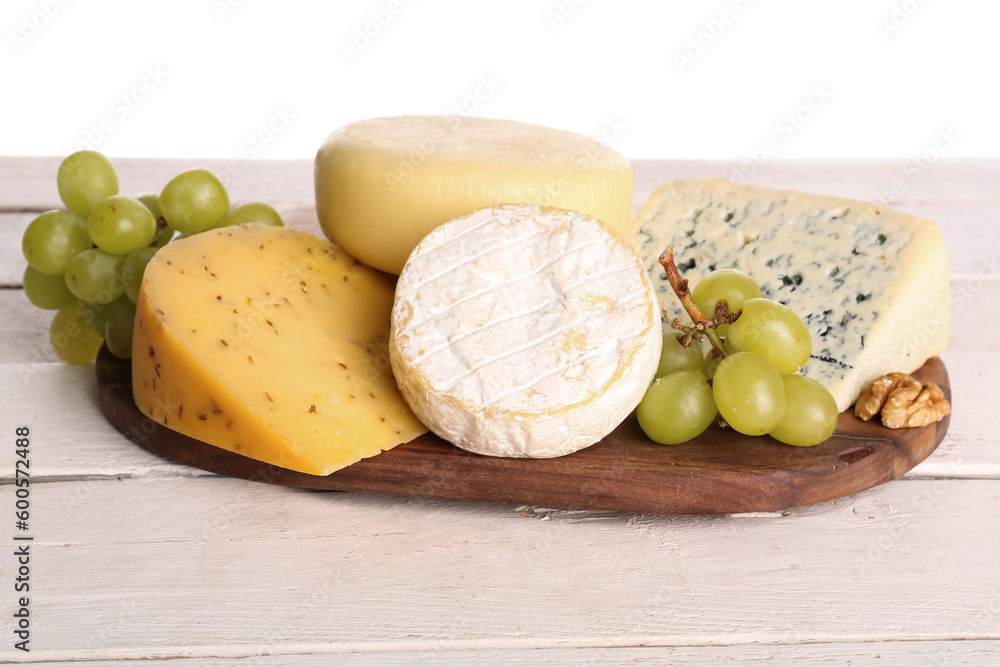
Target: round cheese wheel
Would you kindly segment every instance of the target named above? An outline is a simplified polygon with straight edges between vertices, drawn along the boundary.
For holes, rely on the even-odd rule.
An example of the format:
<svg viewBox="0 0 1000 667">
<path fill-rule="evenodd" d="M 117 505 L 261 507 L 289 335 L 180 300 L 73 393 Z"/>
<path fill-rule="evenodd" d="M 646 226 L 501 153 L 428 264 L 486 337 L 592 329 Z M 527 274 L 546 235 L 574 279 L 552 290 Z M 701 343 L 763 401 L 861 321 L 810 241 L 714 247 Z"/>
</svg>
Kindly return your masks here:
<svg viewBox="0 0 1000 667">
<path fill-rule="evenodd" d="M 564 455 L 596 443 L 615 428 L 638 404 L 656 372 L 662 341 L 660 315 L 652 285 L 640 259 L 624 237 L 592 216 L 556 208 L 520 204 L 491 206 L 453 220 L 433 230 L 414 250 L 399 277 L 392 314 L 390 361 L 401 391 L 419 419 L 439 436 L 468 451 L 495 456 L 547 458 Z"/>
<path fill-rule="evenodd" d="M 633 197 L 633 172 L 628 160 L 601 142 L 581 135 L 522 122 L 461 116 L 402 116 L 364 120 L 345 126 L 329 136 L 318 151 L 315 162 L 315 194 L 318 218 L 325 235 L 359 260 L 382 271 L 398 274 L 411 251 L 430 230 L 456 217 L 496 203 L 533 203 L 581 211 L 597 217 L 626 234 L 631 228 Z"/>
</svg>

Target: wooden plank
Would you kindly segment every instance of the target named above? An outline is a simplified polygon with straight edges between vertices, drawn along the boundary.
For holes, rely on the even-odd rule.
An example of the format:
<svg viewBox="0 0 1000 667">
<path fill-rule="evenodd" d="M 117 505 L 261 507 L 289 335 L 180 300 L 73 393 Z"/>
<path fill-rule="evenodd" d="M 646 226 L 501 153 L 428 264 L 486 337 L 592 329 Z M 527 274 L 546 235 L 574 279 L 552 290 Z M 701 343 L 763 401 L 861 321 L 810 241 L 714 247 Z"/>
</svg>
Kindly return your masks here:
<svg viewBox="0 0 1000 667">
<path fill-rule="evenodd" d="M 1000 523 L 983 518 L 1000 515 L 1000 482 L 980 480 L 903 480 L 816 508 L 726 517 L 656 517 L 292 490 L 227 479 L 54 482 L 32 486 L 32 659 L 47 660 L 349 653 L 655 646 L 699 647 L 710 644 L 842 643 L 891 641 L 997 640 L 1000 623 L 1000 570 L 994 567 L 993 547 L 1000 543 Z M 0 659 L 16 659 L 8 625 L 1 633 Z M 13 571 L 12 551 L 3 557 L 3 571 Z M 12 614 L 10 597 L 2 602 L 3 614 Z"/>
<path fill-rule="evenodd" d="M 772 187 L 798 189 L 885 203 L 892 207 L 934 220 L 941 225 L 949 251 L 952 273 L 977 273 L 985 263 L 994 268 L 997 262 L 990 250 L 1000 201 L 991 185 L 1000 174 L 1000 160 L 943 160 L 930 166 L 917 180 L 908 180 L 901 194 L 884 196 L 886 189 L 904 174 L 904 161 L 776 161 L 764 164 L 746 182 Z M 10 237 L 0 250 L 0 286 L 19 280 L 24 266 L 17 244 L 8 241 L 19 238 L 34 212 L 60 207 L 53 177 L 45 176 L 51 162 L 44 158 L 0 158 L 0 241 L 6 232 Z M 219 170 L 232 174 L 231 193 L 234 202 L 255 199 L 280 204 L 285 210 L 313 199 L 311 163 L 307 161 L 214 161 L 201 161 Z M 637 161 L 634 209 L 638 209 L 657 185 L 676 178 L 731 177 L 741 164 L 733 161 Z M 199 161 L 121 160 L 122 192 L 137 194 L 146 191 L 159 191 L 171 176 Z M 319 234 L 318 224 L 306 220 L 300 228 Z"/>
<path fill-rule="evenodd" d="M 948 348 L 948 352 L 979 351 L 1000 351 L 1000 336 L 992 335 L 990 329 L 995 326 L 994 322 L 1000 322 L 1000 275 L 968 276 L 952 276 L 950 288 L 952 327 Z"/>
<path fill-rule="evenodd" d="M 0 364 L 0 395 L 5 397 L 10 408 L 0 411 L 0 432 L 10 434 L 19 426 L 31 427 L 33 440 L 39 445 L 32 463 L 32 474 L 39 478 L 85 478 L 90 479 L 163 476 L 180 477 L 207 474 L 192 468 L 172 463 L 151 454 L 134 445 L 102 418 L 98 409 L 98 398 L 93 364 L 73 366 L 60 362 L 50 363 L 40 362 L 33 364 Z M 0 470 L 0 484 L 11 484 L 13 470 Z"/>
<path fill-rule="evenodd" d="M 0 364 L 0 389 L 4 396 L 18 396 L 18 411 L 0 413 L 0 428 L 9 430 L 17 423 L 44 429 L 45 439 L 59 443 L 54 455 L 36 461 L 40 474 L 53 478 L 87 476 L 155 476 L 168 475 L 201 476 L 206 472 L 167 462 L 134 445 L 107 423 L 99 412 L 96 385 L 92 366 L 74 367 L 58 363 Z M 1000 430 L 1000 414 L 994 407 L 1000 403 L 1000 389 L 982 369 L 1000 365 L 1000 353 L 992 350 L 976 353 L 947 352 L 944 358 L 953 379 L 954 411 L 948 433 L 937 451 L 910 472 L 909 476 L 932 477 L 1000 478 L 1000 451 L 986 445 L 982 433 Z M 0 470 L 0 482 L 11 479 L 10 471 Z M 53 421 L 51 406 L 60 406 Z"/>
<path fill-rule="evenodd" d="M 1000 386 L 991 376 L 990 369 L 1000 368 L 1000 355 L 996 352 L 947 352 L 942 356 L 953 378 L 963 377 L 963 381 L 952 384 L 953 409 L 949 430 L 938 449 L 907 474 L 918 477 L 967 477 L 1000 478 L 1000 455 L 994 446 L 996 429 L 1000 428 Z"/>
<path fill-rule="evenodd" d="M 665 661 L 694 665 L 730 661 L 786 663 L 991 664 L 997 661 L 1000 576 L 993 570 L 1000 496 L 995 481 L 942 479 L 900 480 L 844 500 L 781 514 L 677 519 L 345 494 L 309 493 L 223 479 L 176 479 L 190 470 L 161 468 L 95 418 L 91 372 L 47 363 L 26 383 L 22 366 L 44 338 L 44 317 L 26 320 L 18 306 L 0 318 L 0 389 L 8 400 L 0 428 L 29 417 L 43 436 L 33 454 L 39 469 L 62 479 L 81 474 L 88 478 L 34 486 L 33 660 L 120 659 L 175 655 L 192 664 L 290 664 L 281 656 L 311 654 L 315 664 L 474 663 L 479 657 L 538 663 Z M 1000 359 L 994 324 L 998 291 L 986 284 L 955 315 L 956 329 L 946 360 L 955 382 L 956 409 L 948 442 L 913 474 L 948 477 L 996 477 L 997 388 L 990 373 Z M 908 187 L 895 206 L 943 222 L 954 272 L 975 276 L 991 260 L 998 161 L 939 162 Z M 842 162 L 839 167 L 800 163 L 764 165 L 752 181 L 869 199 L 903 167 Z M 0 159 L 0 205 L 18 211 L 22 188 L 48 189 L 37 208 L 54 206 L 54 172 L 25 178 L 23 161 Z M 290 181 L 299 193 L 269 198 L 257 193 L 282 188 L 284 174 L 263 174 L 245 196 L 279 201 L 312 198 L 308 161 Z M 157 188 L 181 167 L 158 168 L 135 180 L 134 192 Z M 7 624 L 0 631 L 0 659 L 20 661 Z M 667 180 L 637 164 L 637 202 L 642 188 Z M 168 478 L 116 481 L 118 475 L 164 474 Z M 0 269 L 20 274 L 7 255 L 0 255 Z M 20 294 L 0 289 L 0 308 Z M 721 641 L 745 644 L 714 648 L 699 645 Z M 681 175 L 695 175 L 690 165 L 678 164 Z M 10 574 L 14 560 L 7 554 L 2 569 Z M 244 657 L 267 651 L 273 659 Z M 977 279 L 959 278 L 971 290 Z"/>
<path fill-rule="evenodd" d="M 59 362 L 48 363 L 54 356 L 48 349 L 46 329 L 52 313 L 32 307 L 17 290 L 0 290 L 0 309 L 9 315 L 0 321 L 0 390 L 4 396 L 17 396 L 18 412 L 4 411 L 0 415 L 0 428 L 16 417 L 32 424 L 45 424 L 54 404 L 66 418 L 47 423 L 51 437 L 59 441 L 59 456 L 39 461 L 48 476 L 117 475 L 137 476 L 169 474 L 202 475 L 189 468 L 167 463 L 141 450 L 114 431 L 99 414 L 93 367 L 71 368 Z M 1000 367 L 1000 339 L 982 334 L 991 328 L 981 320 L 1000 314 L 1000 279 L 956 279 L 952 284 L 953 328 L 951 344 L 943 357 L 951 377 L 955 411 L 946 438 L 936 452 L 910 472 L 909 476 L 1000 478 L 1000 450 L 989 445 L 985 434 L 1000 432 L 1000 388 L 986 369 Z M 0 470 L 0 480 L 9 479 L 9 471 Z"/>
<path fill-rule="evenodd" d="M 0 289 L 21 285 L 24 271 L 27 265 L 23 255 L 21 242 L 26 228 L 31 221 L 38 215 L 34 212 L 18 212 L 6 213 L 0 212 Z"/>
<path fill-rule="evenodd" d="M 42 310 L 30 303 L 22 290 L 17 288 L 0 289 L 0 308 L 3 312 L 0 322 L 0 364 L 52 362 L 58 359 L 51 347 L 48 334 L 49 326 L 56 311 Z"/>
<path fill-rule="evenodd" d="M 896 208 L 937 222 L 941 229 L 949 257 L 949 271 L 952 276 L 961 275 L 996 277 L 1000 276 L 1000 249 L 997 242 L 997 229 L 1000 224 L 1000 202 L 958 202 L 930 200 L 904 202 Z"/>
<path fill-rule="evenodd" d="M 710 161 L 633 160 L 635 176 L 635 202 L 640 206 L 658 184 L 680 178 L 720 178 L 780 189 L 794 189 L 868 201 L 877 201 L 891 207 L 907 210 L 907 205 L 932 201 L 957 203 L 961 202 L 1000 203 L 1000 195 L 993 186 L 1000 177 L 1000 159 L 949 159 L 945 158 L 935 162 L 915 175 L 907 160 L 770 160 L 756 167 L 744 160 Z M 895 181 L 903 182 L 894 194 L 891 189 Z"/>
<path fill-rule="evenodd" d="M 852 494 L 902 476 L 935 449 L 945 436 L 950 416 L 924 428 L 890 430 L 876 423 L 866 423 L 847 413 L 840 415 L 836 433 L 821 444 L 807 449 L 782 447 L 767 438 L 758 438 L 712 427 L 689 442 L 665 448 L 650 441 L 631 416 L 598 443 L 572 454 L 548 460 L 484 457 L 464 451 L 430 433 L 326 476 L 296 472 L 248 458 L 181 434 L 145 416 L 136 406 L 132 392 L 133 365 L 102 350 L 96 362 L 101 409 L 111 422 L 143 448 L 174 461 L 231 477 L 317 490 L 359 491 L 459 499 L 540 504 L 570 508 L 665 514 L 711 514 L 777 510 L 819 503 Z M 913 374 L 919 382 L 936 384 L 950 397 L 950 383 L 943 363 L 935 357 Z M 169 426 L 176 421 L 171 409 Z"/>
<path fill-rule="evenodd" d="M 613 647 L 456 651 L 390 652 L 335 655 L 337 667 L 409 667 L 416 664 L 430 666 L 517 664 L 526 666 L 545 665 L 607 665 L 624 667 L 639 664 L 665 664 L 690 667 L 723 664 L 795 665 L 805 667 L 835 664 L 876 664 L 880 667 L 912 667 L 917 664 L 941 667 L 993 664 L 1000 659 L 1000 641 L 896 641 L 843 644 L 813 644 L 681 647 Z M 328 667 L 334 659 L 330 654 L 275 655 L 229 658 L 176 658 L 170 662 L 171 667 L 268 667 L 274 665 L 302 667 Z M 87 661 L 88 667 L 121 667 L 124 661 Z M 46 667 L 79 667 L 80 662 L 45 662 Z"/>
<path fill-rule="evenodd" d="M 967 258 L 960 261 L 967 275 L 954 278 L 952 288 L 954 319 L 953 339 L 945 359 L 969 384 L 959 383 L 955 388 L 960 412 L 969 418 L 954 419 L 948 439 L 935 454 L 913 471 L 915 475 L 993 477 L 1000 473 L 1000 456 L 982 445 L 982 432 L 977 424 L 997 425 L 997 413 L 991 407 L 997 399 L 997 390 L 982 373 L 984 359 L 981 353 L 996 352 L 1000 347 L 995 337 L 983 337 L 980 333 L 991 325 L 982 321 L 1000 311 L 1000 285 L 992 255 L 981 251 L 993 247 L 977 240 L 966 245 Z M 52 314 L 32 307 L 18 290 L 0 289 L 0 306 L 8 316 L 0 320 L 0 364 L 29 361 L 29 366 L 7 371 L 5 386 L 26 390 L 25 402 L 43 406 L 50 395 L 61 388 L 59 374 L 40 374 L 37 387 L 24 387 L 23 376 L 38 374 L 37 362 L 48 362 L 54 359 L 47 343 L 46 330 Z M 67 457 L 74 469 L 53 468 L 52 474 L 97 474 L 94 469 L 128 475 L 143 475 L 143 466 L 153 460 L 145 457 L 135 461 L 127 443 L 109 433 L 96 415 L 91 423 L 81 424 L 84 449 Z M 669 169 L 676 168 L 681 174 L 712 175 L 711 163 L 656 163 L 647 168 L 637 164 L 637 174 L 653 175 L 662 180 L 678 176 Z M 977 198 L 978 167 L 970 170 L 967 160 L 955 164 L 960 183 L 954 191 L 972 201 Z M 289 226 L 318 233 L 318 226 L 313 215 L 301 205 L 282 207 Z M 843 182 L 873 178 L 881 167 L 865 163 L 853 171 L 840 167 L 831 171 L 830 163 L 825 163 L 828 173 L 852 172 Z M 15 260 L 7 264 L 17 275 L 24 269 L 18 243 L 7 243 L 1 247 L 17 249 Z M 982 229 L 993 227 L 993 218 L 985 214 L 976 218 Z M 22 225 L 27 223 L 29 214 L 6 214 L 0 221 L 20 219 Z M 783 165 L 775 164 L 776 175 L 770 177 L 780 180 L 799 172 L 776 170 Z M 991 172 L 990 161 L 972 161 Z M 813 172 L 804 170 L 802 178 L 816 178 Z M 862 196 L 846 189 L 839 194 Z M 161 467 L 153 466 L 153 474 L 160 474 Z M 10 378 L 15 376 L 22 382 L 11 384 Z M 115 468 L 118 461 L 124 462 L 123 469 Z M 959 269 L 953 257 L 952 271 Z M 117 462 L 109 468 L 107 459 Z M 660 181 L 648 179 L 650 186 Z M 931 190 L 931 196 L 943 193 Z"/>
</svg>

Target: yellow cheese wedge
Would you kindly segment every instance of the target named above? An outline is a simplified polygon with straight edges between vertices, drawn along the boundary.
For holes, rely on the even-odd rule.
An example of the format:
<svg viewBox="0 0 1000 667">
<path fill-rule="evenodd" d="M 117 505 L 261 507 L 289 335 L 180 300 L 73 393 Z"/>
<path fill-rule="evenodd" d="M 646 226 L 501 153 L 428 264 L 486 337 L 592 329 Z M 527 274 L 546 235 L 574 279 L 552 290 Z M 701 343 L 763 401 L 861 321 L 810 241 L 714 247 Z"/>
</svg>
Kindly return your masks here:
<svg viewBox="0 0 1000 667">
<path fill-rule="evenodd" d="M 633 197 L 633 172 L 628 160 L 601 142 L 577 134 L 514 121 L 455 116 L 408 116 L 370 119 L 350 124 L 333 133 L 319 149 L 315 163 L 316 208 L 326 236 L 362 261 L 378 269 L 398 275 L 411 251 L 430 230 L 452 219 L 496 203 L 525 203 L 545 205 L 583 212 L 601 220 L 627 235 L 631 229 Z"/>
<path fill-rule="evenodd" d="M 387 347 L 393 292 L 392 282 L 333 245 L 303 232 L 260 225 L 221 228 L 172 243 L 160 250 L 146 268 L 138 300 L 133 346 L 133 392 L 137 407 L 151 419 L 181 433 L 244 456 L 305 473 L 324 475 L 427 432 L 400 396 L 392 374 Z"/>
</svg>

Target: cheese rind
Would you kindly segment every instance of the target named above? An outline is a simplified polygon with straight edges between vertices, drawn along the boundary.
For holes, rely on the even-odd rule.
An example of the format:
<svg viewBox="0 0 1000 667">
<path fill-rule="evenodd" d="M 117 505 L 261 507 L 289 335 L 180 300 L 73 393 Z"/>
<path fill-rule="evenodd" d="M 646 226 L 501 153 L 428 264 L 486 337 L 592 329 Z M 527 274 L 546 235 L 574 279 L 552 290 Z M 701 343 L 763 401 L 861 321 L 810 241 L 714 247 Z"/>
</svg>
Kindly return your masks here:
<svg viewBox="0 0 1000 667">
<path fill-rule="evenodd" d="M 393 289 L 390 282 L 328 242 L 298 231 L 261 225 L 247 225 L 210 231 L 164 246 L 147 265 L 139 295 L 133 342 L 133 392 L 137 407 L 152 420 L 191 437 L 255 459 L 300 472 L 323 475 L 411 439 L 426 431 L 405 404 L 391 375 L 387 346 Z"/>
<path fill-rule="evenodd" d="M 497 205 L 464 216 L 435 229 L 415 249 L 399 278 L 393 311 L 390 356 L 400 389 L 418 417 L 440 437 L 472 452 L 497 456 L 545 458 L 564 455 L 593 444 L 615 428 L 639 402 L 657 369 L 662 337 L 656 297 L 644 268 L 626 239 L 593 217 L 567 210 L 529 205 Z"/>
<path fill-rule="evenodd" d="M 715 269 L 736 268 L 749 274 L 760 284 L 764 296 L 786 304 L 807 323 L 813 338 L 812 356 L 800 373 L 821 383 L 832 393 L 841 412 L 854 402 L 863 386 L 887 371 L 912 372 L 945 349 L 950 333 L 949 279 L 946 253 L 939 227 L 931 221 L 871 203 L 792 191 L 779 191 L 713 179 L 672 181 L 657 188 L 636 216 L 634 241 L 652 277 L 662 304 L 672 317 L 680 317 L 680 307 L 657 260 L 664 249 L 672 244 L 679 269 L 693 284 Z"/>
<path fill-rule="evenodd" d="M 315 163 L 316 204 L 319 220 L 326 236 L 368 265 L 398 275 L 410 252 L 430 230 L 449 220 L 495 203 L 533 203 L 577 210 L 596 217 L 626 234 L 630 230 L 633 200 L 633 173 L 628 160 L 599 141 L 569 132 L 513 121 L 460 116 L 406 116 L 370 119 L 350 124 L 331 134 L 318 151 Z"/>
</svg>

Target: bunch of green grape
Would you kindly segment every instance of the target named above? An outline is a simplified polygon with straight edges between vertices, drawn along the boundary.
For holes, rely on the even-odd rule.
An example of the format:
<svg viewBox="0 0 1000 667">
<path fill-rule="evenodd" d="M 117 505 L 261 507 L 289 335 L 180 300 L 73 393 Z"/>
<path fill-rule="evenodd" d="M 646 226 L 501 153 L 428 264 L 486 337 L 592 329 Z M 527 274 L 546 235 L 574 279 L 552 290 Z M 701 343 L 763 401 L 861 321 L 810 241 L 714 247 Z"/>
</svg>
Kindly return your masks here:
<svg viewBox="0 0 1000 667">
<path fill-rule="evenodd" d="M 68 156 L 59 167 L 57 178 L 58 194 L 68 210 L 54 210 L 43 213 L 29 224 L 21 243 L 28 264 L 23 280 L 25 294 L 36 307 L 57 311 L 50 327 L 50 341 L 57 354 L 68 363 L 81 364 L 93 361 L 103 341 L 117 358 L 130 359 L 136 304 L 144 269 L 156 251 L 176 237 L 181 238 L 214 228 L 245 223 L 257 223 L 278 226 L 284 224 L 276 210 L 266 203 L 252 202 L 231 208 L 228 195 L 218 176 L 206 169 L 192 169 L 175 176 L 159 194 L 144 194 L 135 198 L 119 195 L 119 178 L 110 160 L 96 151 L 81 151 Z"/>
<path fill-rule="evenodd" d="M 720 415 L 734 430 L 747 435 L 769 435 L 782 443 L 798 446 L 814 446 L 830 437 L 836 428 L 838 416 L 836 403 L 829 391 L 814 380 L 795 374 L 809 359 L 812 349 L 811 336 L 805 323 L 791 310 L 778 302 L 761 297 L 760 287 L 751 277 L 737 270 L 728 269 L 712 272 L 698 283 L 691 296 L 701 312 L 711 316 L 719 300 L 725 299 L 731 313 L 743 312 L 731 325 L 722 324 L 717 328 L 726 354 L 722 358 L 710 347 L 705 355 L 696 342 L 685 348 L 680 344 L 681 332 L 665 332 L 657 376 L 637 408 L 638 421 L 647 436 L 660 444 L 676 444 L 690 440 L 700 434 Z"/>
</svg>

